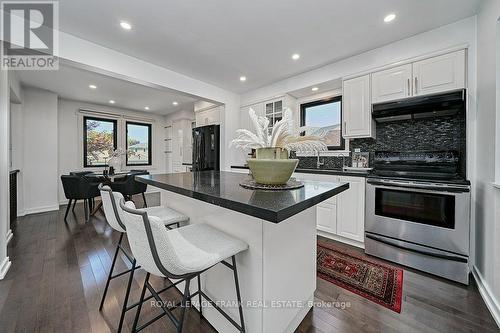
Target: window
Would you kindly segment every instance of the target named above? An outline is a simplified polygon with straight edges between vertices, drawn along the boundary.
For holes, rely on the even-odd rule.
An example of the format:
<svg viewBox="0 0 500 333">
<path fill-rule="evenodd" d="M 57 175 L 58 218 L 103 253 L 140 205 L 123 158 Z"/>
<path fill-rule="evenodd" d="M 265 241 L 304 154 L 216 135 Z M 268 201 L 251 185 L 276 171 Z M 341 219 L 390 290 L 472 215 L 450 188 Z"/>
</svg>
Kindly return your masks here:
<svg viewBox="0 0 500 333">
<path fill-rule="evenodd" d="M 152 155 L 151 143 L 152 141 L 151 124 L 147 124 L 131 122 L 126 122 L 126 147 L 127 151 L 126 164 L 128 166 L 140 166 L 151 165 Z"/>
<path fill-rule="evenodd" d="M 311 134 L 326 131 L 325 138 L 325 142 L 329 150 L 343 150 L 345 147 L 345 141 L 342 135 L 342 119 L 341 110 L 342 98 L 340 96 L 331 99 L 318 101 L 302 104 L 300 108 L 301 112 L 300 116 L 301 126 L 309 126 L 315 128 L 313 132 L 306 134 Z"/>
<path fill-rule="evenodd" d="M 282 119 L 283 105 L 283 104 L 282 100 L 266 103 L 265 108 L 265 112 L 266 116 L 269 120 L 269 121 L 268 131 L 271 135 L 274 124 Z"/>
<path fill-rule="evenodd" d="M 83 120 L 84 125 L 83 136 L 84 147 L 83 152 L 84 156 L 84 167 L 101 167 L 106 166 L 108 160 L 113 151 L 117 148 L 117 121 L 109 119 L 102 118 L 84 117 Z"/>
</svg>

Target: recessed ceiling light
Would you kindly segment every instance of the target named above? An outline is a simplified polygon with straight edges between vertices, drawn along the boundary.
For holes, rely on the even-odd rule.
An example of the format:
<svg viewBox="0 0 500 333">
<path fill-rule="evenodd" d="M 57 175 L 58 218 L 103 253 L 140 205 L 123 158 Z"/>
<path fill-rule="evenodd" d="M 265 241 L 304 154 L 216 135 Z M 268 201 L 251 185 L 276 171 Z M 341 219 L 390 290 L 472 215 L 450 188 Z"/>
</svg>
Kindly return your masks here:
<svg viewBox="0 0 500 333">
<path fill-rule="evenodd" d="M 89 87 L 91 89 L 97 89 L 97 86 L 93 84 L 90 84 Z"/>
<path fill-rule="evenodd" d="M 295 60 L 301 59 L 300 58 L 300 54 L 295 53 L 295 54 L 292 55 L 292 59 Z"/>
<path fill-rule="evenodd" d="M 314 87 L 310 90 L 314 91 L 318 91 L 319 88 L 318 87 Z"/>
<path fill-rule="evenodd" d="M 241 76 L 240 79 L 241 82 L 245 82 L 247 78 L 245 77 L 247 76 Z"/>
<path fill-rule="evenodd" d="M 109 100 L 110 105 L 111 104 L 115 104 L 115 101 L 113 100 Z"/>
<path fill-rule="evenodd" d="M 392 21 L 396 18 L 396 14 L 392 13 L 390 15 L 389 13 L 386 17 L 385 15 L 384 22 L 387 23 L 388 23 Z"/>
<path fill-rule="evenodd" d="M 176 102 L 175 100 L 172 104 L 175 106 L 179 105 L 178 104 L 177 100 Z"/>
<path fill-rule="evenodd" d="M 145 110 L 149 110 L 150 108 L 147 106 L 144 107 Z"/>
<path fill-rule="evenodd" d="M 131 30 L 132 27 L 131 24 L 125 21 L 121 21 L 120 24 L 121 27 L 126 30 Z"/>
</svg>

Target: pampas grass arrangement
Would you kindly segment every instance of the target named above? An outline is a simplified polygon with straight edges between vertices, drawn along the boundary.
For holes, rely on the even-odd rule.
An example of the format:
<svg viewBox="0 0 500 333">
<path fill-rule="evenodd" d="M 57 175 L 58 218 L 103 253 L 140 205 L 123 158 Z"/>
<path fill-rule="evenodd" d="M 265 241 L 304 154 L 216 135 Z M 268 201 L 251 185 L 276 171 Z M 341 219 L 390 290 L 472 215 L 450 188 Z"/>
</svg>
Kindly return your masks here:
<svg viewBox="0 0 500 333">
<path fill-rule="evenodd" d="M 283 112 L 283 118 L 273 126 L 271 134 L 268 134 L 269 119 L 267 117 L 257 116 L 254 110 L 250 108 L 249 113 L 255 132 L 244 129 L 238 129 L 236 132 L 236 138 L 230 142 L 232 146 L 243 149 L 252 149 L 276 147 L 282 148 L 288 151 L 304 152 L 317 151 L 326 151 L 327 147 L 323 140 L 325 134 L 319 130 L 314 128 L 305 126 L 296 128 L 294 122 L 291 110 L 286 107 Z M 300 134 L 305 132 L 305 136 Z M 313 135 L 307 133 L 315 133 Z"/>
</svg>

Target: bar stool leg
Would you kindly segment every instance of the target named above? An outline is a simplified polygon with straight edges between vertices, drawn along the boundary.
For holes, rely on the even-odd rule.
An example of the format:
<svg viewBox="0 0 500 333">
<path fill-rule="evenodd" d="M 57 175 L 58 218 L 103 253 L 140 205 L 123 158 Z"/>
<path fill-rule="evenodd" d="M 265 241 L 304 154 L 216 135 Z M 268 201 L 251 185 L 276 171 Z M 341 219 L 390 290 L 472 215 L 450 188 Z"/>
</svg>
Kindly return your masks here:
<svg viewBox="0 0 500 333">
<path fill-rule="evenodd" d="M 122 329 L 125 314 L 127 310 L 128 301 L 130 293 L 132 283 L 134 274 L 136 267 L 136 260 L 134 259 L 132 263 L 132 266 L 128 282 L 124 300 L 123 302 L 122 311 L 117 332 L 120 333 Z"/>
<path fill-rule="evenodd" d="M 188 279 L 187 280 L 186 278 L 183 298 L 181 304 L 181 316 L 179 321 L 179 325 L 177 328 L 177 333 L 182 333 L 183 326 L 186 308 L 187 307 L 188 307 L 190 295 L 189 285 L 190 285 L 191 278 Z"/>
<path fill-rule="evenodd" d="M 143 288 L 141 294 L 137 310 L 133 325 L 132 332 L 136 332 L 137 327 L 141 309 L 144 301 L 145 293 L 147 288 L 148 280 L 149 282 L 150 273 L 147 273 L 146 276 Z"/>
<path fill-rule="evenodd" d="M 65 212 L 64 220 L 66 221 L 67 217 L 68 214 L 71 207 L 72 202 L 72 198 L 71 200 L 70 198 Z"/>
<path fill-rule="evenodd" d="M 145 193 L 143 191 L 142 196 L 144 204 L 144 207 L 148 207 L 147 204 Z"/>
<path fill-rule="evenodd" d="M 201 287 L 201 279 L 200 275 L 202 274 L 198 274 L 197 278 L 198 288 L 198 295 L 199 307 L 199 311 L 200 319 L 204 318 L 203 317 L 202 308 L 202 304 Z"/>
<path fill-rule="evenodd" d="M 116 248 L 111 267 L 109 272 L 108 277 L 104 291 L 99 308 L 99 311 L 101 311 L 103 307 L 105 299 L 108 289 L 117 258 L 120 247 L 123 237 L 124 233 L 121 233 L 119 240 L 116 246 Z"/>
<path fill-rule="evenodd" d="M 239 314 L 240 318 L 240 322 L 242 330 L 240 332 L 245 333 L 245 329 L 243 313 L 242 309 L 241 298 L 237 271 L 236 262 L 235 256 L 233 254 L 232 259 L 232 263 L 234 276 L 238 306 Z"/>
<path fill-rule="evenodd" d="M 76 204 L 78 200 L 76 199 L 75 199 L 73 204 L 72 211 L 74 214 Z"/>
</svg>

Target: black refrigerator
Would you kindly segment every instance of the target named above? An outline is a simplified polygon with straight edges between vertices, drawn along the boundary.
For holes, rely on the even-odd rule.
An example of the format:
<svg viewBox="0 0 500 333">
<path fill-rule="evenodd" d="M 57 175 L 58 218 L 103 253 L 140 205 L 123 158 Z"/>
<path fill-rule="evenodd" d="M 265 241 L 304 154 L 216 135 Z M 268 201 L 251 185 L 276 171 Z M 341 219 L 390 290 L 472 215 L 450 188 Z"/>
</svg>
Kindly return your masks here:
<svg viewBox="0 0 500 333">
<path fill-rule="evenodd" d="M 207 126 L 197 127 L 192 130 L 193 140 L 193 148 L 192 171 L 202 171 L 211 170 L 220 171 L 220 125 L 211 125 Z"/>
</svg>

